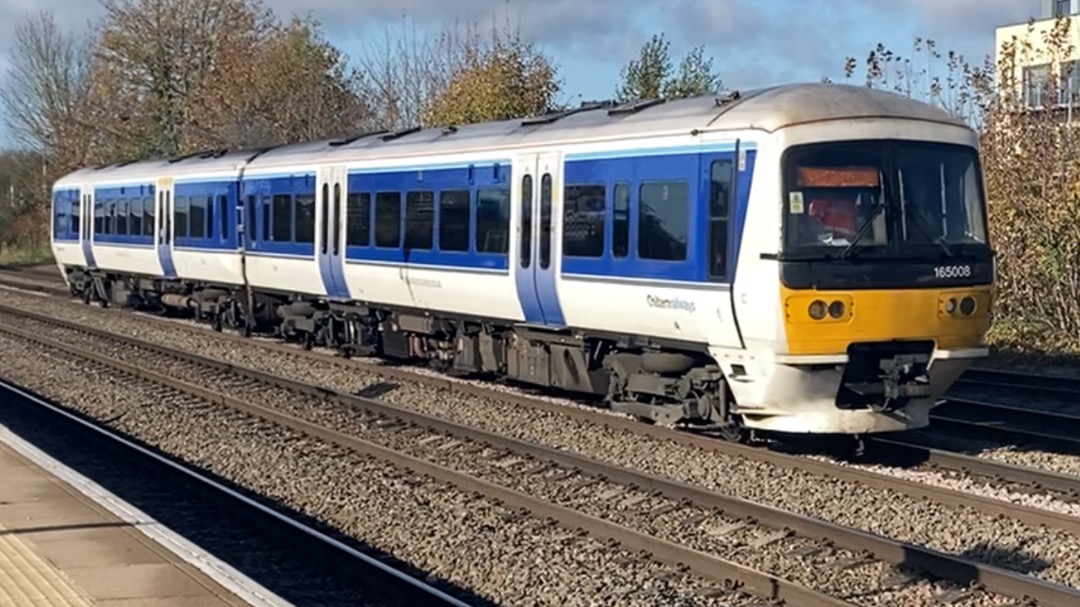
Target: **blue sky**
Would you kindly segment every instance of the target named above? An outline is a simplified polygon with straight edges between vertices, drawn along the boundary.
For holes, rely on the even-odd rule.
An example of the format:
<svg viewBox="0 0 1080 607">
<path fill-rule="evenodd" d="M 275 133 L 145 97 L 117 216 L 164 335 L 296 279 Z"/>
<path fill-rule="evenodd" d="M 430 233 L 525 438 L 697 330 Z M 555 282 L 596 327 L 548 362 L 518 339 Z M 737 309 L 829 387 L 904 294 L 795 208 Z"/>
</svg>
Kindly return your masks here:
<svg viewBox="0 0 1080 607">
<path fill-rule="evenodd" d="M 322 22 L 328 38 L 350 56 L 359 56 L 390 27 L 400 28 L 403 13 L 417 28 L 435 30 L 455 21 L 487 23 L 508 18 L 557 62 L 564 84 L 564 100 L 611 98 L 621 68 L 653 33 L 665 32 L 676 59 L 693 46 L 705 45 L 726 85 L 735 88 L 749 88 L 783 82 L 817 80 L 826 75 L 841 81 L 844 57 L 853 56 L 861 61 L 879 41 L 899 54 L 908 55 L 915 36 L 936 39 L 940 50 L 955 50 L 976 61 L 993 52 L 994 26 L 1024 21 L 1039 11 L 1040 0 L 645 0 L 634 2 L 614 0 L 311 0 L 307 2 L 264 0 L 282 19 L 295 12 L 309 12 Z M 77 29 L 103 13 L 96 0 L 3 0 L 0 6 L 0 70 L 5 70 L 15 23 L 38 9 L 53 10 L 64 26 Z"/>
</svg>

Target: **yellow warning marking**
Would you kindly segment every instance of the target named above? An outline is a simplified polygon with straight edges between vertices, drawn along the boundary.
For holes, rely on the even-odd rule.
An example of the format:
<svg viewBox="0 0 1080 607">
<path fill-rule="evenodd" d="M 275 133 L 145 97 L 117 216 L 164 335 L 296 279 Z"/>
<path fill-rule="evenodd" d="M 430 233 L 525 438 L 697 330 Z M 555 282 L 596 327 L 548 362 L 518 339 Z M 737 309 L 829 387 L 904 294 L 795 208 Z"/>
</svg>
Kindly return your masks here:
<svg viewBox="0 0 1080 607">
<path fill-rule="evenodd" d="M 94 603 L 60 571 L 43 558 L 26 543 L 0 526 L 0 607 L 32 606 L 37 607 L 93 607 Z"/>
</svg>

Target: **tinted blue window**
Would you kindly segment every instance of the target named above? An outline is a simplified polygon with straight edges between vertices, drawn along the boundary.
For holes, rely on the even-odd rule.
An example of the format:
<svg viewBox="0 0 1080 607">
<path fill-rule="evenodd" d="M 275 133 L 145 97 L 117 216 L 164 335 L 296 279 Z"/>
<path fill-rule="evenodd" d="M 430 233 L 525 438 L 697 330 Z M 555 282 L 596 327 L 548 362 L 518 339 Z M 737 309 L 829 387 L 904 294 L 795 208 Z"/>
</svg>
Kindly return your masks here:
<svg viewBox="0 0 1080 607">
<path fill-rule="evenodd" d="M 686 261 L 689 230 L 689 199 L 687 183 L 683 181 L 664 181 L 641 184 L 639 193 L 638 252 L 639 258 L 669 261 Z"/>
</svg>

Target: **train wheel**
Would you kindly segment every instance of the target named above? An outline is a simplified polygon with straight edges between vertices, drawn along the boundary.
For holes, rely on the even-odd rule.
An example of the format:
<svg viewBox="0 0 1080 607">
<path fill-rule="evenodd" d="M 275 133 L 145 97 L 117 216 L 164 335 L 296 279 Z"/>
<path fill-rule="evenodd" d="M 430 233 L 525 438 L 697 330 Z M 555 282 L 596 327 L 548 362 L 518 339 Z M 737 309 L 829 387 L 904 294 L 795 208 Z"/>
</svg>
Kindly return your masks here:
<svg viewBox="0 0 1080 607">
<path fill-rule="evenodd" d="M 744 426 L 740 417 L 732 414 L 728 414 L 724 423 L 717 428 L 720 437 L 727 442 L 740 443 L 744 443 L 748 441 L 751 435 L 751 431 Z"/>
</svg>

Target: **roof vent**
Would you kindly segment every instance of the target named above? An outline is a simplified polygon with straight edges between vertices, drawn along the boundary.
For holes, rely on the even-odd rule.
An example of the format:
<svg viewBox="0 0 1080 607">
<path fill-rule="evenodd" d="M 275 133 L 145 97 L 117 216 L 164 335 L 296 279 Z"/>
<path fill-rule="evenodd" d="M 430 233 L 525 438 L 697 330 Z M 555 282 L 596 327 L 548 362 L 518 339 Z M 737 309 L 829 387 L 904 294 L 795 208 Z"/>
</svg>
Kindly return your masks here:
<svg viewBox="0 0 1080 607">
<path fill-rule="evenodd" d="M 608 115 L 615 116 L 619 115 L 632 114 L 651 107 L 665 103 L 667 100 L 660 98 L 642 99 L 629 102 L 618 106 L 608 110 Z"/>
<path fill-rule="evenodd" d="M 392 132 L 381 136 L 380 139 L 385 142 L 391 141 L 420 131 L 422 130 L 423 126 L 414 126 Z"/>
<path fill-rule="evenodd" d="M 369 131 L 328 142 L 328 145 L 332 147 L 336 147 L 348 145 L 360 139 L 377 135 L 379 135 L 389 132 L 385 129 Z"/>
</svg>

